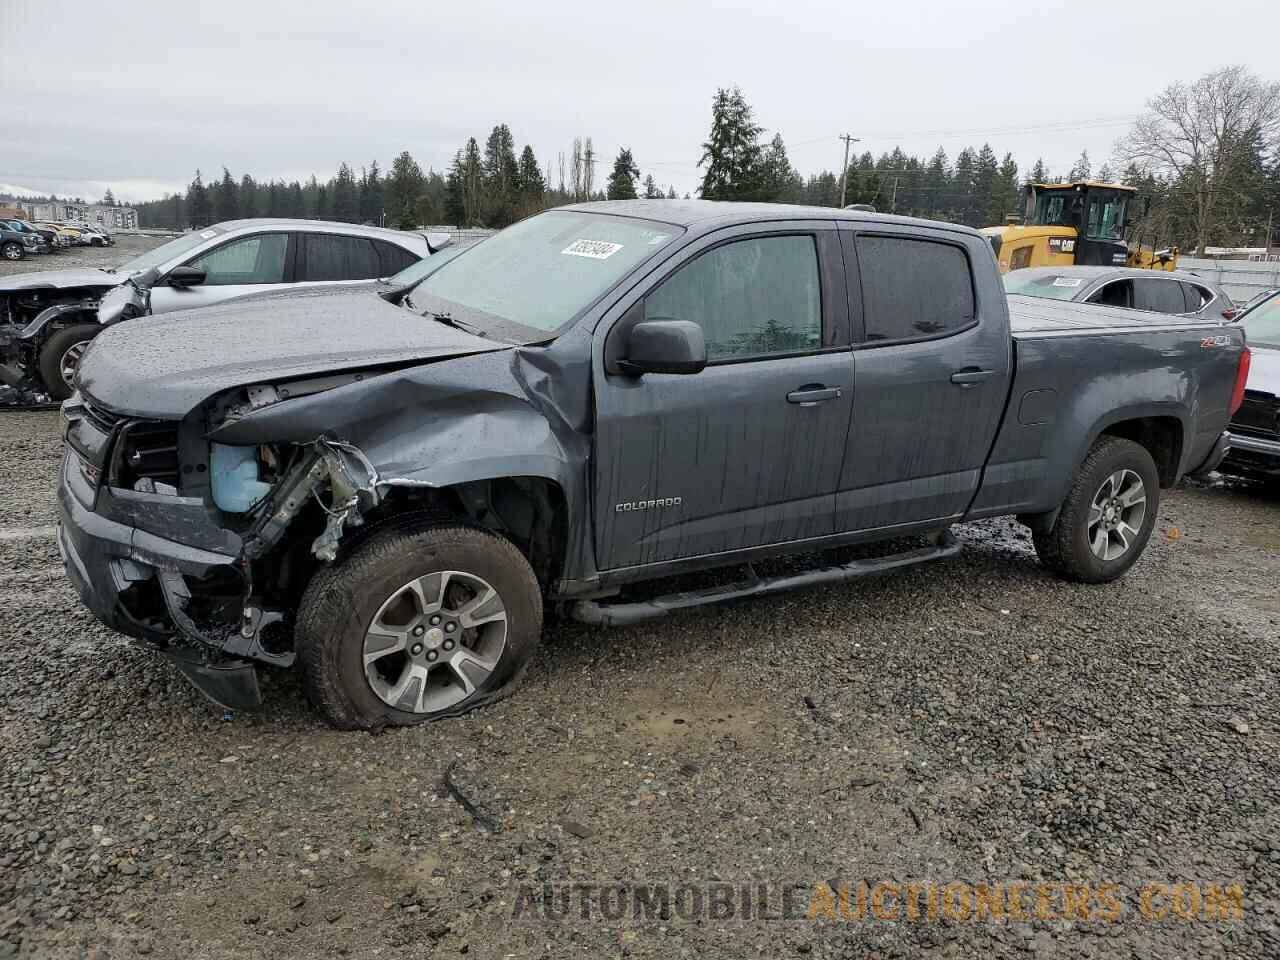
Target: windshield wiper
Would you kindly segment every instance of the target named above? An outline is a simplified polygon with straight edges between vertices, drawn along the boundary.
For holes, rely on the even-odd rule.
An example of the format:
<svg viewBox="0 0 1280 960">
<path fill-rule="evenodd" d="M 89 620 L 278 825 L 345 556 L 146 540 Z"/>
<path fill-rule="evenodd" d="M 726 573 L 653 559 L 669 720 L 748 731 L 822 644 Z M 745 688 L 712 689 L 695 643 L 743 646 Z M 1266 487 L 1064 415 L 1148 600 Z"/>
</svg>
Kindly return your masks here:
<svg viewBox="0 0 1280 960">
<path fill-rule="evenodd" d="M 441 311 L 428 311 L 424 314 L 432 319 L 444 324 L 484 338 L 486 332 L 464 321 L 454 319 L 450 313 Z"/>
</svg>

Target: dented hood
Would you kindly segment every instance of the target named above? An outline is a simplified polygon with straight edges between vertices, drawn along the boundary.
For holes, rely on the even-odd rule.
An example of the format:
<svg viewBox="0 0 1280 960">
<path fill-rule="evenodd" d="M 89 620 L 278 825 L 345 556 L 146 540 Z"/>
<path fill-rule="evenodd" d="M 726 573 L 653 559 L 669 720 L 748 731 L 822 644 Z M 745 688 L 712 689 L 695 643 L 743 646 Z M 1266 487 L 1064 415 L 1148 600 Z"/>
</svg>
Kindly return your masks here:
<svg viewBox="0 0 1280 960">
<path fill-rule="evenodd" d="M 81 391 L 96 403 L 119 414 L 165 419 L 180 418 L 212 394 L 239 386 L 366 368 L 388 366 L 503 349 L 509 345 L 473 335 L 395 306 L 370 291 L 316 291 L 285 293 L 124 322 L 107 328 L 95 339 L 80 364 L 78 380 Z"/>
<path fill-rule="evenodd" d="M 41 271 L 14 275 L 0 278 L 0 293 L 30 290 L 50 289 L 57 290 L 91 287 L 106 289 L 117 286 L 127 280 L 129 275 L 125 273 L 112 273 L 101 269 L 85 268 L 68 268 L 57 270 Z"/>
</svg>

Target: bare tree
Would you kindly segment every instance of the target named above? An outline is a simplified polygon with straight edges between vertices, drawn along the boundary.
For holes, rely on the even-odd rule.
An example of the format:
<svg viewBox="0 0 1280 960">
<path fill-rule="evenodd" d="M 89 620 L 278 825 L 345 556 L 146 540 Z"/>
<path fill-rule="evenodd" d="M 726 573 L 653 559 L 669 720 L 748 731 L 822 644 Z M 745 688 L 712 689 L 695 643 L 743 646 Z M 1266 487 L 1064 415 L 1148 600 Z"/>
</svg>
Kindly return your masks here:
<svg viewBox="0 0 1280 960">
<path fill-rule="evenodd" d="M 583 198 L 582 194 L 583 172 L 583 160 L 582 143 L 580 138 L 575 138 L 573 144 L 570 169 L 573 188 L 573 199 L 580 202 Z"/>
<path fill-rule="evenodd" d="M 1148 113 L 1139 119 L 1128 135 L 1117 146 L 1118 155 L 1150 172 L 1166 176 L 1187 192 L 1197 237 L 1197 255 L 1204 255 L 1222 195 L 1230 189 L 1233 179 L 1241 175 L 1247 144 L 1254 142 L 1269 150 L 1280 132 L 1280 83 L 1265 83 L 1239 65 L 1210 72 L 1191 85 L 1173 84 L 1148 103 Z"/>
</svg>

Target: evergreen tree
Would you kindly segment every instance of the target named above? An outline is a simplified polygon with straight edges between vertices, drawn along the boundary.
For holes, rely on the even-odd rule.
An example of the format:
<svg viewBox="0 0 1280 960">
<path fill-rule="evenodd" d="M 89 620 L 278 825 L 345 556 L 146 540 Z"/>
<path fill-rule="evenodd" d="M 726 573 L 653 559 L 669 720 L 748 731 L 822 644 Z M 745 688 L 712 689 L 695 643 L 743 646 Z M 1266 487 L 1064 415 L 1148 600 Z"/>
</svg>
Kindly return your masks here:
<svg viewBox="0 0 1280 960">
<path fill-rule="evenodd" d="M 253 177 L 246 173 L 242 176 L 239 187 L 239 204 L 242 217 L 255 217 L 264 215 L 265 211 L 260 208 L 259 188 Z"/>
<path fill-rule="evenodd" d="M 1049 174 L 1041 158 L 1037 158 L 1028 177 L 1028 183 L 1032 184 L 1047 183 L 1049 179 Z"/>
<path fill-rule="evenodd" d="M 292 218 L 303 218 L 306 214 L 304 194 L 301 184 L 296 180 L 289 185 L 287 199 L 287 215 Z"/>
<path fill-rule="evenodd" d="M 702 145 L 703 153 L 698 165 L 707 167 L 699 192 L 704 199 L 719 200 L 754 200 L 759 190 L 760 147 L 758 141 L 762 128 L 754 122 L 752 110 L 739 88 L 735 86 L 732 90 L 718 89 L 713 99 L 711 128 L 708 140 Z"/>
<path fill-rule="evenodd" d="M 332 186 L 332 217 L 336 220 L 346 222 L 357 222 L 359 218 L 359 197 L 356 182 L 349 164 L 342 162 Z"/>
<path fill-rule="evenodd" d="M 212 222 L 212 211 L 207 188 L 203 184 L 200 171 L 198 168 L 187 193 L 187 215 L 190 219 L 190 225 L 197 229 L 206 226 Z"/>
<path fill-rule="evenodd" d="M 976 156 L 972 148 L 965 148 L 959 155 L 956 162 L 952 179 L 948 217 L 955 222 L 973 226 L 976 161 Z"/>
<path fill-rule="evenodd" d="M 532 147 L 526 144 L 520 156 L 519 163 L 517 185 L 519 197 L 519 214 L 524 216 L 542 209 L 547 186 Z"/>
<path fill-rule="evenodd" d="M 1009 215 L 1021 213 L 1018 167 L 1011 153 L 1006 153 L 1000 165 L 998 179 L 998 191 L 988 218 L 988 223 L 992 225 L 1003 224 Z"/>
<path fill-rule="evenodd" d="M 644 191 L 643 196 L 646 199 L 655 199 L 662 198 L 663 194 L 654 179 L 651 173 L 644 177 L 643 186 Z"/>
<path fill-rule="evenodd" d="M 385 184 L 385 203 L 387 224 L 402 229 L 414 229 L 417 225 L 417 206 L 419 197 L 424 185 L 424 176 L 420 167 L 407 150 L 395 157 Z"/>
<path fill-rule="evenodd" d="M 360 222 L 382 225 L 384 208 L 383 182 L 378 164 L 374 159 L 362 176 L 359 197 Z"/>
<path fill-rule="evenodd" d="M 478 224 L 482 222 L 484 203 L 483 187 L 484 173 L 479 147 L 475 137 L 470 137 L 463 150 L 462 173 L 463 193 L 465 212 L 465 225 L 469 226 Z"/>
<path fill-rule="evenodd" d="M 240 218 L 240 211 L 237 185 L 228 168 L 224 167 L 223 175 L 217 190 L 215 205 L 216 214 L 219 221 L 234 220 Z"/>
<path fill-rule="evenodd" d="M 517 196 L 516 188 L 519 174 L 512 133 L 506 124 L 499 124 L 493 128 L 486 144 L 482 166 L 483 175 L 481 205 L 485 222 L 491 226 L 502 227 L 514 221 Z"/>
<path fill-rule="evenodd" d="M 102 204 L 106 206 L 116 206 L 116 201 L 110 188 L 109 187 L 105 190 L 102 201 Z"/>
<path fill-rule="evenodd" d="M 634 161 L 631 150 L 623 147 L 615 160 L 612 172 L 608 180 L 606 196 L 610 200 L 617 200 L 636 199 L 635 178 L 639 176 L 640 172 Z"/>
<path fill-rule="evenodd" d="M 968 225 L 977 227 L 985 225 L 998 224 L 1002 219 L 992 219 L 998 215 L 994 212 L 1005 207 L 1000 192 L 999 167 L 995 153 L 989 143 L 985 143 L 976 156 L 974 175 L 974 221 Z"/>
<path fill-rule="evenodd" d="M 465 196 L 465 177 L 463 151 L 459 150 L 455 154 L 446 178 L 446 193 L 444 207 L 445 222 L 458 227 L 464 226 L 467 219 L 467 210 Z"/>
<path fill-rule="evenodd" d="M 796 203 L 803 201 L 803 183 L 799 175 L 790 164 L 783 139 L 780 134 L 776 134 L 768 146 L 763 152 L 760 160 L 758 200 Z"/>
<path fill-rule="evenodd" d="M 946 209 L 951 189 L 951 171 L 948 156 L 940 146 L 931 159 L 924 172 L 921 202 L 924 215 L 930 217 L 942 217 Z"/>
</svg>

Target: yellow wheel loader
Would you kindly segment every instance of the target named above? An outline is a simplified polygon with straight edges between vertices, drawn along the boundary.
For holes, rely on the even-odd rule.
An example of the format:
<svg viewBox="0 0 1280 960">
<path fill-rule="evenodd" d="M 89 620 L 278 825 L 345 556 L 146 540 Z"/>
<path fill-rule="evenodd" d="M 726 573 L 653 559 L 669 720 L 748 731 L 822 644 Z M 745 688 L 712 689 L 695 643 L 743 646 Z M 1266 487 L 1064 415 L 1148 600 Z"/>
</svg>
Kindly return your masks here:
<svg viewBox="0 0 1280 960">
<path fill-rule="evenodd" d="M 1084 265 L 1126 266 L 1170 271 L 1176 269 L 1177 248 L 1156 249 L 1126 237 L 1126 232 L 1136 217 L 1137 188 L 1118 184 L 1083 180 L 1067 183 L 1027 184 L 1025 215 L 1003 226 L 982 228 L 981 232 L 992 245 L 1002 273 L 1026 267 Z"/>
</svg>

